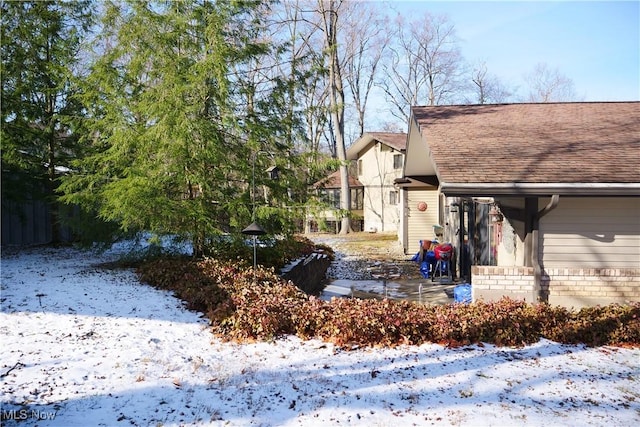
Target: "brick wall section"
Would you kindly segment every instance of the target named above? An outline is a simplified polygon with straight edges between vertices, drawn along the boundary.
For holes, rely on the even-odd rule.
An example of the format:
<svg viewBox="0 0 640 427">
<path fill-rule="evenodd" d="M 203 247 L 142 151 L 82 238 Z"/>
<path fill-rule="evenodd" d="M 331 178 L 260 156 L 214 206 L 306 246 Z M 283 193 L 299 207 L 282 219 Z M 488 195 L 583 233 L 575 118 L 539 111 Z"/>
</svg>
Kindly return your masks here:
<svg viewBox="0 0 640 427">
<path fill-rule="evenodd" d="M 640 302 L 640 269 L 590 268 L 550 268 L 543 271 L 541 279 L 542 290 L 547 292 L 550 303 L 571 306 L 593 305 L 600 304 L 605 305 L 613 302 L 624 303 L 632 301 Z M 472 266 L 472 299 L 495 300 L 503 296 L 534 302 L 538 300 L 538 295 L 534 287 L 534 269 L 529 267 Z"/>
<path fill-rule="evenodd" d="M 472 266 L 472 294 L 473 300 L 482 299 L 487 301 L 499 299 L 502 296 L 508 296 L 515 299 L 524 299 L 528 301 L 533 301 L 534 295 L 534 269 L 530 267 L 522 267 Z"/>
<path fill-rule="evenodd" d="M 541 282 L 543 289 L 548 288 L 550 297 L 555 296 L 573 296 L 595 298 L 623 298 L 631 300 L 640 301 L 640 269 L 590 268 L 549 268 L 544 271 Z"/>
</svg>

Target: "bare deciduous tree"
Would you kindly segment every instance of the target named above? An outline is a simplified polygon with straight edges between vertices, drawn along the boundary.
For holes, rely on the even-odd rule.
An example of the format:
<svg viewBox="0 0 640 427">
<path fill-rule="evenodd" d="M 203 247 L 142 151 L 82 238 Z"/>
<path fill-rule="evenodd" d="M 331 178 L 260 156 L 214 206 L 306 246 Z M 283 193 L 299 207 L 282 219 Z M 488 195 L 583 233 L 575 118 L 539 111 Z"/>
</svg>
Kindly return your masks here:
<svg viewBox="0 0 640 427">
<path fill-rule="evenodd" d="M 364 134 L 366 111 L 369 97 L 379 70 L 379 65 L 391 38 L 388 28 L 388 22 L 386 18 L 380 18 L 381 14 L 377 9 L 375 3 L 359 2 L 351 2 L 342 24 L 343 30 L 339 36 L 343 41 L 345 55 L 344 62 L 345 78 L 353 101 L 357 122 L 357 138 Z"/>
<path fill-rule="evenodd" d="M 333 130 L 332 134 L 335 139 L 338 158 L 341 162 L 339 169 L 341 182 L 340 208 L 342 213 L 340 234 L 347 234 L 351 229 L 350 218 L 348 214 L 350 207 L 350 196 L 348 170 L 348 165 L 346 154 L 344 114 L 345 110 L 345 99 L 342 74 L 338 48 L 338 21 L 340 8 L 343 4 L 343 0 L 332 0 L 326 1 L 318 0 L 318 10 L 322 18 L 323 28 L 325 39 L 325 52 L 328 62 L 328 75 L 329 97 L 331 109 L 331 115 Z"/>
<path fill-rule="evenodd" d="M 480 104 L 493 103 L 500 103 L 507 102 L 513 94 L 513 91 L 504 86 L 500 80 L 495 75 L 488 73 L 486 62 L 480 62 L 473 68 L 471 78 L 473 85 L 474 98 L 472 102 Z"/>
<path fill-rule="evenodd" d="M 273 32 L 284 34 L 286 41 L 287 52 L 283 54 L 283 60 L 280 65 L 281 73 L 289 76 L 289 86 L 290 120 L 299 115 L 304 133 L 297 142 L 297 148 L 301 151 L 309 154 L 311 163 L 315 163 L 321 147 L 321 142 L 327 124 L 328 102 L 328 92 L 326 82 L 326 71 L 324 65 L 323 51 L 324 40 L 323 36 L 319 35 L 320 21 L 309 1 L 294 0 L 280 3 L 281 28 L 275 28 Z"/>
<path fill-rule="evenodd" d="M 545 63 L 538 63 L 531 72 L 524 77 L 529 87 L 529 93 L 526 99 L 529 102 L 559 102 L 574 101 L 578 100 L 574 85 L 573 80 L 561 73 L 558 68 L 552 69 Z"/>
<path fill-rule="evenodd" d="M 407 23 L 401 15 L 396 18 L 396 30 L 393 35 L 395 42 L 390 49 L 389 59 L 384 65 L 384 78 L 378 82 L 392 108 L 390 113 L 403 122 L 408 122 L 410 105 L 434 105 L 450 103 L 460 96 L 462 85 L 462 59 L 458 46 L 454 26 L 446 16 L 437 16 L 427 13 L 420 18 Z"/>
</svg>

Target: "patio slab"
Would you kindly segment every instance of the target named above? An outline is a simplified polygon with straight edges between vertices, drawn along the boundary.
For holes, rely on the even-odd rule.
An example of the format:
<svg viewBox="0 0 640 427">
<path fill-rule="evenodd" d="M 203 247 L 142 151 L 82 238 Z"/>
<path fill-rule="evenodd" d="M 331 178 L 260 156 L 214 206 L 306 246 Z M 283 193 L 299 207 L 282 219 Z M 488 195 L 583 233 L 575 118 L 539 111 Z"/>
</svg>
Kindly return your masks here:
<svg viewBox="0 0 640 427">
<path fill-rule="evenodd" d="M 441 284 L 437 282 L 433 282 L 429 279 L 419 280 L 359 280 L 337 279 L 329 282 L 320 295 L 320 299 L 329 300 L 333 297 L 352 297 L 365 299 L 368 298 L 386 298 L 408 300 L 424 304 L 444 305 L 454 302 L 454 289 L 457 283 L 445 284 Z"/>
</svg>

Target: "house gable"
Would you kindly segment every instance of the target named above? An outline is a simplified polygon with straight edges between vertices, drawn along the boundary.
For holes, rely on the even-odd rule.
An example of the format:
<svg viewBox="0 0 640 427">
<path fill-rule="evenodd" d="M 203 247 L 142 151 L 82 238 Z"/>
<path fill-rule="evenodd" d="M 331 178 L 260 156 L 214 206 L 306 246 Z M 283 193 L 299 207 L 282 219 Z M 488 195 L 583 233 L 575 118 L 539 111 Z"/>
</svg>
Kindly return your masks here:
<svg viewBox="0 0 640 427">
<path fill-rule="evenodd" d="M 347 160 L 356 160 L 359 158 L 374 145 L 378 143 L 382 144 L 387 147 L 400 153 L 405 153 L 407 142 L 407 133 L 375 132 L 366 132 L 347 149 Z"/>
<path fill-rule="evenodd" d="M 427 135 L 422 135 L 419 125 L 413 118 L 410 121 L 410 126 L 409 135 L 407 139 L 406 156 L 404 168 L 404 178 L 412 178 L 418 176 L 437 176 L 436 168 L 427 139 Z"/>
</svg>

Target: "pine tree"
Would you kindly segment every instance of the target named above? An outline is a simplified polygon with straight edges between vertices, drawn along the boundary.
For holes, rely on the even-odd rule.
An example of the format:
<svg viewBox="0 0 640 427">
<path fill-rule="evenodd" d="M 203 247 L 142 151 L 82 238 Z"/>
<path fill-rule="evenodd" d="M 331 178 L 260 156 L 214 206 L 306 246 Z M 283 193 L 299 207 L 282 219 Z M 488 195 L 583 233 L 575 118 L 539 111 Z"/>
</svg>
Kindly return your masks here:
<svg viewBox="0 0 640 427">
<path fill-rule="evenodd" d="M 275 185 L 264 180 L 261 173 L 256 175 L 255 185 L 251 185 L 253 170 L 263 171 L 264 161 L 286 162 L 288 146 L 276 142 L 283 128 L 278 125 L 275 102 L 278 85 L 273 82 L 258 93 L 251 91 L 252 85 L 247 76 L 260 57 L 269 53 L 270 45 L 257 41 L 258 9 L 266 6 L 261 2 L 129 2 L 105 4 L 100 53 L 87 80 L 83 101 L 89 110 L 85 143 L 93 152 L 75 164 L 76 172 L 63 183 L 64 201 L 96 210 L 102 219 L 117 223 L 124 232 L 147 231 L 155 234 L 177 236 L 192 242 L 195 255 L 202 255 L 212 237 L 223 233 L 239 231 L 246 226 L 253 213 L 254 188 L 271 185 L 270 197 L 284 196 L 286 183 Z M 274 211 L 264 208 L 263 215 L 270 216 Z M 282 216 L 277 213 L 275 222 L 282 222 Z"/>
<path fill-rule="evenodd" d="M 81 63 L 80 51 L 82 38 L 91 24 L 92 14 L 91 3 L 87 1 L 6 1 L 1 3 L 1 41 L 0 47 L 2 58 L 1 89 L 2 105 L 0 136 L 2 143 L 2 193 L 3 209 L 8 209 L 33 199 L 45 199 L 49 205 L 52 228 L 52 243 L 60 243 L 60 210 L 55 196 L 61 171 L 67 170 L 73 157 L 77 156 L 79 148 L 74 130 L 74 121 L 82 112 L 82 106 L 75 101 L 74 75 Z"/>
</svg>

